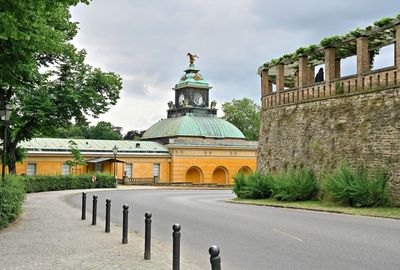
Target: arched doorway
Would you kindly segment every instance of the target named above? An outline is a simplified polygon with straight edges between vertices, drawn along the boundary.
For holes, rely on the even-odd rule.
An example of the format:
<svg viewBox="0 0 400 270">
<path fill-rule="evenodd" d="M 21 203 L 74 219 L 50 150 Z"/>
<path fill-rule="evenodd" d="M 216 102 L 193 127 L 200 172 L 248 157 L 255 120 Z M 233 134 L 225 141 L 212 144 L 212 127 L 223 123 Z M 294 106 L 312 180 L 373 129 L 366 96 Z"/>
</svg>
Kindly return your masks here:
<svg viewBox="0 0 400 270">
<path fill-rule="evenodd" d="M 185 181 L 195 183 L 201 183 L 203 178 L 203 174 L 200 168 L 196 167 L 190 167 L 186 174 Z"/>
<path fill-rule="evenodd" d="M 214 171 L 212 177 L 213 183 L 222 184 L 227 184 L 229 183 L 228 178 L 228 172 L 226 168 L 222 167 L 217 167 Z"/>
<path fill-rule="evenodd" d="M 252 172 L 251 168 L 247 167 L 248 166 L 244 166 L 240 168 L 239 173 L 242 173 L 246 176 L 252 173 Z"/>
</svg>

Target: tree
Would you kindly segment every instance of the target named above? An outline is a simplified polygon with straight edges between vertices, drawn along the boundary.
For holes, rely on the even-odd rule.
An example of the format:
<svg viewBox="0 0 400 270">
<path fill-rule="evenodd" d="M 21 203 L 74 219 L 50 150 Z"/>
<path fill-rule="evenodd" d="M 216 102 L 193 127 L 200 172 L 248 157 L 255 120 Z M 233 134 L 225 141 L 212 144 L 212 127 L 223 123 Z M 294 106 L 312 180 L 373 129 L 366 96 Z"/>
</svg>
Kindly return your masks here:
<svg viewBox="0 0 400 270">
<path fill-rule="evenodd" d="M 260 106 L 258 105 L 252 100 L 248 98 L 238 99 L 239 100 L 234 99 L 230 102 L 226 102 L 222 104 L 222 109 L 224 113 L 223 119 L 233 124 L 241 130 L 247 139 L 252 140 L 258 140 L 260 124 Z"/>
<path fill-rule="evenodd" d="M 85 159 L 81 156 L 81 153 L 77 146 L 77 144 L 72 140 L 69 141 L 69 146 L 70 152 L 73 157 L 73 159 L 71 160 L 67 160 L 65 163 L 71 167 L 77 169 L 78 166 L 83 166 L 87 165 L 87 163 Z"/>
<path fill-rule="evenodd" d="M 88 132 L 89 127 L 86 125 L 79 124 L 75 124 L 67 127 L 63 127 L 48 131 L 44 133 L 40 134 L 36 134 L 36 137 L 41 137 L 60 138 L 83 139 L 84 139 L 86 135 Z"/>
<path fill-rule="evenodd" d="M 116 104 L 122 87 L 121 79 L 117 74 L 110 72 L 103 72 L 84 63 L 86 52 L 82 50 L 77 50 L 70 42 L 77 33 L 79 24 L 71 21 L 70 7 L 82 3 L 90 4 L 88 0 L 9 0 L 0 2 L 0 108 L 4 108 L 5 104 L 10 104 L 13 110 L 9 124 L 10 135 L 6 141 L 10 172 L 15 172 L 16 148 L 18 142 L 31 139 L 37 134 L 47 132 L 62 127 L 69 126 L 72 120 L 78 123 L 86 122 L 87 116 L 95 117 L 109 110 L 110 106 Z"/>
<path fill-rule="evenodd" d="M 125 140 L 140 140 L 145 132 L 147 131 L 145 130 L 140 130 L 142 131 L 136 130 L 131 130 L 130 132 L 129 130 L 123 138 Z"/>
<path fill-rule="evenodd" d="M 123 128 L 114 126 L 109 122 L 102 121 L 98 122 L 96 126 L 89 127 L 89 128 L 85 137 L 85 138 L 90 139 L 100 139 L 117 140 L 121 140 L 122 138 L 121 129 Z"/>
<path fill-rule="evenodd" d="M 84 139 L 93 139 L 116 140 L 122 140 L 122 135 L 121 133 L 122 127 L 113 126 L 110 122 L 100 121 L 94 126 L 90 126 L 87 124 L 77 124 L 66 127 L 58 128 L 54 130 L 48 131 L 43 134 L 39 134 L 35 137 L 65 138 Z"/>
</svg>

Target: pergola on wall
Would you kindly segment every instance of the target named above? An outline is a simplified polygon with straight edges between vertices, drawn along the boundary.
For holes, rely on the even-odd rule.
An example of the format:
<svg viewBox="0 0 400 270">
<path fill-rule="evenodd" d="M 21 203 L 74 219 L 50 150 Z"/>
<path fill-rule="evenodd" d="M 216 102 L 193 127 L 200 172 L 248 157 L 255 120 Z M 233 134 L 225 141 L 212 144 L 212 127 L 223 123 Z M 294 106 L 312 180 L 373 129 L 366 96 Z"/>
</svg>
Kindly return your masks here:
<svg viewBox="0 0 400 270">
<path fill-rule="evenodd" d="M 282 105 L 346 94 L 361 91 L 377 89 L 397 85 L 399 81 L 400 57 L 400 13 L 397 18 L 385 18 L 364 29 L 357 28 L 346 35 L 329 37 L 321 40 L 320 45 L 312 45 L 306 48 L 300 48 L 295 52 L 270 61 L 259 67 L 258 73 L 261 77 L 262 108 L 265 109 Z M 395 43 L 394 49 L 395 65 L 387 68 L 371 71 L 375 55 L 379 53 L 380 48 L 387 46 Z M 357 73 L 351 76 L 341 77 L 340 70 L 340 60 L 355 55 L 357 56 Z M 325 81 L 317 83 L 314 82 L 314 67 L 321 64 L 325 64 Z M 274 83 L 277 91 L 272 91 Z"/>
</svg>

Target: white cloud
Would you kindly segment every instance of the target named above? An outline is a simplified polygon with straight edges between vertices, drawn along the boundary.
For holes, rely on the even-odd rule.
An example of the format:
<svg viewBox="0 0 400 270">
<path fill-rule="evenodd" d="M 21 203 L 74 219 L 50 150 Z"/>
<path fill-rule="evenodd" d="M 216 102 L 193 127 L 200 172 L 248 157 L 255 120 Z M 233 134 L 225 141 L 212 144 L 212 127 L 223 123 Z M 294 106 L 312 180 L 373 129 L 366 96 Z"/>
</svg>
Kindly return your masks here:
<svg viewBox="0 0 400 270">
<path fill-rule="evenodd" d="M 191 51 L 200 56 L 197 64 L 206 80 L 214 87 L 210 93 L 211 98 L 220 102 L 247 96 L 259 102 L 259 79 L 255 72 L 258 66 L 269 59 L 291 52 L 299 47 L 319 42 L 323 37 L 335 34 L 343 34 L 358 26 L 363 27 L 385 16 L 394 16 L 400 12 L 400 3 L 392 0 L 342 0 L 328 1 L 306 0 L 302 1 L 294 0 L 273 1 L 269 0 L 239 0 L 235 1 L 221 0 L 194 0 L 190 1 L 176 0 L 121 0 L 117 1 L 95 0 L 89 6 L 81 5 L 72 9 L 73 19 L 79 21 L 81 29 L 73 43 L 78 47 L 87 49 L 88 54 L 87 61 L 94 66 L 98 66 L 107 71 L 113 71 L 122 75 L 124 86 L 121 101 L 100 119 L 122 126 L 125 130 L 146 128 L 160 118 L 166 118 L 166 102 L 173 99 L 172 87 L 177 83 L 187 65 L 186 52 Z"/>
</svg>

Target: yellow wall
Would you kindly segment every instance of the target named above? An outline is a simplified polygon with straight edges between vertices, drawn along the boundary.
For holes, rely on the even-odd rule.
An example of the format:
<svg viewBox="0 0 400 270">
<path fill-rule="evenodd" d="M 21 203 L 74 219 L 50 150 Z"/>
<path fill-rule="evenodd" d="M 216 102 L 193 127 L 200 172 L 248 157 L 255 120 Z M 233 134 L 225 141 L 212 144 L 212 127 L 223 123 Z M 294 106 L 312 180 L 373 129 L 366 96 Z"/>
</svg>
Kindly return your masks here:
<svg viewBox="0 0 400 270">
<path fill-rule="evenodd" d="M 233 176 L 239 172 L 242 167 L 247 167 L 254 171 L 256 170 L 256 150 L 227 149 L 197 148 L 169 148 L 172 155 L 171 160 L 171 178 L 173 182 L 190 182 L 197 181 L 194 171 L 190 171 L 193 167 L 201 169 L 202 179 L 202 183 L 233 184 Z M 227 173 L 227 182 L 223 180 Z"/>
<path fill-rule="evenodd" d="M 124 162 L 117 162 L 117 178 L 122 180 L 125 169 L 125 163 L 132 163 L 132 176 L 135 178 L 149 178 L 153 177 L 153 166 L 156 162 L 160 164 L 160 182 L 183 182 L 208 183 L 231 184 L 233 181 L 233 176 L 239 172 L 241 168 L 247 167 L 252 171 L 256 171 L 256 149 L 245 150 L 239 149 L 200 147 L 170 147 L 171 157 L 165 156 L 154 157 L 150 156 L 131 157 L 127 156 L 121 156 L 116 159 Z M 62 164 L 71 158 L 71 156 L 59 154 L 51 155 L 38 155 L 28 154 L 26 160 L 22 163 L 17 163 L 17 174 L 27 174 L 27 164 L 30 162 L 36 163 L 36 170 L 37 174 L 62 174 Z M 114 161 L 108 161 L 103 163 L 103 172 L 114 175 Z M 74 173 L 93 173 L 94 169 L 93 163 L 86 166 L 84 166 Z M 95 158 L 100 156 L 84 156 L 85 159 Z M 192 167 L 196 167 L 197 171 L 188 172 Z M 197 170 L 200 171 L 200 178 L 198 175 Z"/>
<path fill-rule="evenodd" d="M 148 178 L 153 177 L 153 163 L 160 163 L 160 181 L 169 182 L 169 165 L 168 163 L 169 157 L 120 157 L 118 160 L 133 164 L 133 177 L 138 178 Z M 23 163 L 17 163 L 16 168 L 17 174 L 27 174 L 27 163 L 36 163 L 36 175 L 43 175 L 62 174 L 62 164 L 66 161 L 71 159 L 71 157 L 58 155 L 59 156 L 31 155 L 29 153 Z M 94 173 L 94 164 L 89 164 L 71 172 L 74 174 L 81 173 Z M 101 163 L 103 164 L 103 173 L 114 174 L 114 161 Z M 122 180 L 125 168 L 124 162 L 117 162 L 117 178 Z M 85 156 L 86 159 L 95 158 Z"/>
</svg>

